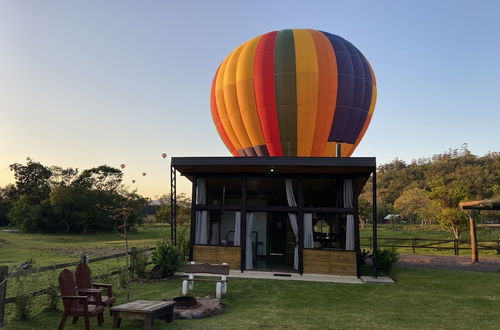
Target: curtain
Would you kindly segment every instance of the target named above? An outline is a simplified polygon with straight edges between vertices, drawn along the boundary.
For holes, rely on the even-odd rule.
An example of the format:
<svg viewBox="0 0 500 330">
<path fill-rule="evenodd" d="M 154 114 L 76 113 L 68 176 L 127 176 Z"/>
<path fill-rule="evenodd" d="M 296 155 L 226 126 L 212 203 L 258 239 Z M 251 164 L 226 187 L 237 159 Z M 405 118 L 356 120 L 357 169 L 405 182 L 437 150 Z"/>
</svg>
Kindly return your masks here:
<svg viewBox="0 0 500 330">
<path fill-rule="evenodd" d="M 294 251 L 294 269 L 298 269 L 298 234 L 297 215 L 294 213 L 288 213 L 289 218 L 292 228 L 294 235 L 296 239 Z M 297 205 L 294 195 L 292 181 L 291 179 L 287 179 L 285 180 L 286 188 L 286 192 L 288 204 L 291 207 L 296 207 Z"/>
<path fill-rule="evenodd" d="M 347 214 L 346 225 L 346 250 L 355 250 L 354 237 L 354 214 Z M 344 189 L 343 198 L 345 208 L 353 208 L 353 188 L 352 179 L 344 179 Z"/>
<path fill-rule="evenodd" d="M 219 230 L 219 226 L 220 228 L 219 222 L 213 222 L 212 225 L 211 241 L 211 245 L 219 245 L 220 243 Z"/>
<path fill-rule="evenodd" d="M 305 213 L 304 216 L 304 248 L 308 248 L 310 249 L 314 248 L 314 241 L 313 228 L 312 217 L 312 213 Z"/>
<path fill-rule="evenodd" d="M 195 230 L 195 244 L 208 244 L 208 211 L 196 211 Z M 206 204 L 206 190 L 205 179 L 197 179 L 197 184 L 196 205 L 202 205 Z"/>
<path fill-rule="evenodd" d="M 249 270 L 249 269 L 253 269 L 253 250 L 252 237 L 252 233 L 254 226 L 254 213 L 247 213 L 246 224 L 246 243 L 245 268 Z M 236 238 L 236 232 L 235 234 L 235 240 Z"/>
<path fill-rule="evenodd" d="M 234 246 L 240 246 L 240 240 L 241 214 L 240 212 L 235 212 L 235 217 L 234 236 Z"/>
</svg>

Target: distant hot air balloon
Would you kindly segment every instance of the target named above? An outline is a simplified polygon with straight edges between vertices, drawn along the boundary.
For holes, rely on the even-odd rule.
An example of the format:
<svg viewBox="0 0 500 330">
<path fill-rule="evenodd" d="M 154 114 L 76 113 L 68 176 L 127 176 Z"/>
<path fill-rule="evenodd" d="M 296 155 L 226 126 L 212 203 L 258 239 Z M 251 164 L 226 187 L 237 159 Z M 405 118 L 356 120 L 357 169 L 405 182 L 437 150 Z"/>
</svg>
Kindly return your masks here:
<svg viewBox="0 0 500 330">
<path fill-rule="evenodd" d="M 143 171 L 142 176 L 146 176 L 146 174 L 148 173 L 144 172 Z"/>
<path fill-rule="evenodd" d="M 122 164 L 120 165 L 121 169 L 123 169 L 127 166 L 124 164 Z"/>
<path fill-rule="evenodd" d="M 133 185 L 136 181 L 137 180 L 132 180 Z"/>
<path fill-rule="evenodd" d="M 342 156 L 350 156 L 359 143 L 366 131 L 374 111 L 377 92 L 375 78 L 372 68 L 361 52 L 345 39 L 327 32 L 305 29 L 295 29 L 270 32 L 248 41 L 229 54 L 219 67 L 212 83 L 211 100 L 211 112 L 220 137 L 234 156 L 336 156 L 336 143 L 342 144 Z"/>
<path fill-rule="evenodd" d="M 167 156 L 167 154 L 166 153 L 162 153 L 162 157 L 165 159 Z"/>
</svg>

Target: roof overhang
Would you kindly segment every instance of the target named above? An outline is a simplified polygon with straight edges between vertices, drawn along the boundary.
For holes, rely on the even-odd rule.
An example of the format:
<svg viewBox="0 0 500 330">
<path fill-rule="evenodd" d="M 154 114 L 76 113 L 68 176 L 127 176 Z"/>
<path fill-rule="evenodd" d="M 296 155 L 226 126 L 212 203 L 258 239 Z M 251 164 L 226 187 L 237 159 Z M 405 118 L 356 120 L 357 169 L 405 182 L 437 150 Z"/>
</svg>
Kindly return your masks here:
<svg viewBox="0 0 500 330">
<path fill-rule="evenodd" d="M 262 174 L 293 175 L 308 174 L 339 175 L 352 175 L 368 177 L 376 170 L 376 157 L 370 157 L 335 158 L 327 157 L 173 157 L 171 163 L 172 166 L 183 175 L 189 178 L 193 176 L 207 174 L 244 174 L 255 175 Z"/>
</svg>

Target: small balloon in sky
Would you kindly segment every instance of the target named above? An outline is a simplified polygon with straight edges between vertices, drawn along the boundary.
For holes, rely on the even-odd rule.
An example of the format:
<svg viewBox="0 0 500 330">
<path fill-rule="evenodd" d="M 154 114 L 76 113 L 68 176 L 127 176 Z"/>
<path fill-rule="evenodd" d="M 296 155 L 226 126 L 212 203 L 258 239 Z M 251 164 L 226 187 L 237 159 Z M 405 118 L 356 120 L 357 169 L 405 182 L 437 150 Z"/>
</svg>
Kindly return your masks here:
<svg viewBox="0 0 500 330">
<path fill-rule="evenodd" d="M 121 169 L 123 169 L 127 166 L 124 164 L 122 164 L 120 165 Z"/>
<path fill-rule="evenodd" d="M 144 172 L 143 171 L 142 176 L 146 176 L 146 174 L 148 173 Z"/>
<path fill-rule="evenodd" d="M 162 157 L 165 159 L 167 156 L 167 154 L 166 153 L 162 153 Z"/>
<path fill-rule="evenodd" d="M 136 181 L 137 180 L 132 180 L 133 185 Z"/>
</svg>

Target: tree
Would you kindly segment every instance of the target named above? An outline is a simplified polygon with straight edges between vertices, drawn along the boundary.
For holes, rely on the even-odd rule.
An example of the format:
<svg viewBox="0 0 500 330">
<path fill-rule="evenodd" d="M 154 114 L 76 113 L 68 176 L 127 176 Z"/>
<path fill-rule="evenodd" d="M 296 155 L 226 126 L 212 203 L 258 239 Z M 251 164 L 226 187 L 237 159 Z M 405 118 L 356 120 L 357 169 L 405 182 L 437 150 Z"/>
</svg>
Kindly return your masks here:
<svg viewBox="0 0 500 330">
<path fill-rule="evenodd" d="M 435 219 L 439 213 L 438 205 L 428 197 L 428 193 L 424 190 L 419 188 L 413 188 L 403 191 L 403 192 L 394 203 L 394 207 L 400 215 L 402 217 L 410 220 L 410 223 L 415 223 L 416 221 L 423 220 L 431 221 Z"/>
<path fill-rule="evenodd" d="M 9 167 L 11 171 L 14 171 L 14 175 L 16 182 L 17 196 L 26 195 L 32 202 L 37 203 L 47 198 L 50 192 L 49 180 L 52 174 L 49 168 L 46 167 L 39 163 L 27 158 L 27 164 L 25 165 L 18 163 L 11 164 Z"/>
<path fill-rule="evenodd" d="M 123 176 L 123 172 L 120 170 L 106 165 L 102 165 L 95 168 L 88 169 L 83 171 L 74 182 L 73 185 L 77 186 L 84 189 L 96 190 L 109 191 L 115 191 L 119 189 L 122 181 Z"/>
<path fill-rule="evenodd" d="M 468 218 L 466 214 L 458 208 L 443 208 L 438 218 L 440 225 L 442 229 L 453 233 L 455 238 L 456 239 L 460 239 L 461 233 L 467 228 L 468 222 Z"/>
<path fill-rule="evenodd" d="M 176 196 L 177 210 L 177 225 L 189 224 L 191 217 L 191 200 L 184 192 Z M 171 224 L 171 211 L 170 194 L 162 196 L 159 200 L 160 204 L 159 210 L 155 213 L 155 218 L 156 222 L 166 222 Z"/>
<path fill-rule="evenodd" d="M 358 211 L 359 215 L 360 227 L 363 228 L 365 227 L 368 220 L 371 217 L 372 213 L 372 205 L 370 202 L 363 198 L 359 198 L 358 203 Z"/>
</svg>

